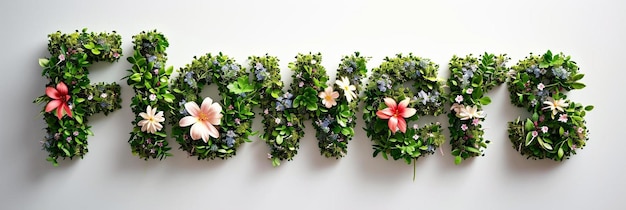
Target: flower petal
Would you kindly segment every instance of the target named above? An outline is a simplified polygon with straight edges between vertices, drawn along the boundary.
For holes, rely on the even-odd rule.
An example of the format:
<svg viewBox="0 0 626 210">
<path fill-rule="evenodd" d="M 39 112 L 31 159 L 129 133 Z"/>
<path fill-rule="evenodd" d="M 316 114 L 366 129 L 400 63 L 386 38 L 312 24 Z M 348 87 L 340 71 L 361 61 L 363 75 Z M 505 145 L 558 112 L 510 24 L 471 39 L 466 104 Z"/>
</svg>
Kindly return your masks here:
<svg viewBox="0 0 626 210">
<path fill-rule="evenodd" d="M 201 111 L 204 113 L 208 113 L 213 104 L 213 100 L 209 97 L 205 97 L 201 105 Z M 215 104 L 217 104 L 216 102 Z"/>
<path fill-rule="evenodd" d="M 406 133 L 407 126 L 406 121 L 402 118 L 398 118 L 398 126 L 399 130 L 403 133 Z"/>
<path fill-rule="evenodd" d="M 405 98 L 405 99 L 401 101 L 398 105 L 398 107 L 404 108 L 408 107 L 408 105 L 410 101 L 410 99 L 409 98 Z"/>
<path fill-rule="evenodd" d="M 61 96 L 57 90 L 55 88 L 51 87 L 46 87 L 46 91 L 45 91 L 47 96 L 53 99 L 60 99 L 61 97 Z"/>
<path fill-rule="evenodd" d="M 151 117 L 146 113 L 142 112 L 138 115 L 144 119 L 148 119 Z"/>
<path fill-rule="evenodd" d="M 337 91 L 333 91 L 331 94 L 331 96 L 334 100 L 335 99 L 339 98 L 339 93 Z"/>
<path fill-rule="evenodd" d="M 402 114 L 403 119 L 404 118 L 408 118 L 411 117 L 416 114 L 416 109 L 412 108 L 406 108 Z"/>
<path fill-rule="evenodd" d="M 187 116 L 183 118 L 179 121 L 179 126 L 182 127 L 186 127 L 194 124 L 199 121 L 198 120 L 196 117 L 191 116 Z"/>
<path fill-rule="evenodd" d="M 70 118 L 72 117 L 72 113 L 68 105 L 66 104 L 61 104 L 61 107 L 64 108 L 65 111 Z"/>
<path fill-rule="evenodd" d="M 66 86 L 64 82 L 61 82 L 57 84 L 56 87 L 57 90 L 60 95 L 68 95 L 68 87 Z"/>
<path fill-rule="evenodd" d="M 397 105 L 395 100 L 391 98 L 386 98 L 385 97 L 384 102 L 387 106 L 389 108 L 393 110 L 395 110 Z"/>
<path fill-rule="evenodd" d="M 61 120 L 62 116 L 63 116 L 62 107 L 57 107 L 57 108 L 56 110 L 58 119 Z"/>
<path fill-rule="evenodd" d="M 392 118 L 389 118 L 388 125 L 389 129 L 395 134 L 396 130 L 397 130 L 398 122 L 398 118 L 394 117 L 390 117 Z"/>
<path fill-rule="evenodd" d="M 62 103 L 62 101 L 60 100 L 53 100 L 51 101 L 46 105 L 45 112 L 49 112 L 60 106 Z"/>
<path fill-rule="evenodd" d="M 192 126 L 191 125 L 190 134 L 192 139 L 194 140 L 198 140 L 202 138 L 202 133 L 204 132 L 205 128 L 205 126 L 201 123 L 197 123 Z"/>
<path fill-rule="evenodd" d="M 376 114 L 380 119 L 389 119 L 392 115 L 391 110 L 389 108 L 385 108 L 385 109 L 377 111 Z"/>
<path fill-rule="evenodd" d="M 188 102 L 184 105 L 187 112 L 192 116 L 198 116 L 200 111 L 200 108 L 195 102 L 191 101 L 193 102 Z"/>
<path fill-rule="evenodd" d="M 216 127 L 210 124 L 206 123 L 206 127 L 209 129 L 207 131 L 208 135 L 209 135 L 214 138 L 219 138 L 219 132 Z"/>
<path fill-rule="evenodd" d="M 220 113 L 219 112 L 216 116 L 210 117 L 208 118 L 207 122 L 213 125 L 220 125 L 221 123 L 221 118 L 224 116 Z"/>
</svg>

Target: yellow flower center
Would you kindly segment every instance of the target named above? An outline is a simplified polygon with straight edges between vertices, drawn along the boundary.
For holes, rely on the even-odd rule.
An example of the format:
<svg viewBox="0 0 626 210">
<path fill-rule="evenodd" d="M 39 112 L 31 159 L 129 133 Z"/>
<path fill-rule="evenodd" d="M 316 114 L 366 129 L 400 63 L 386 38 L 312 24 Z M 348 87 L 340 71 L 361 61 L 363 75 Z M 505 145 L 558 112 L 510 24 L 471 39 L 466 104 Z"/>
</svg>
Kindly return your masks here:
<svg viewBox="0 0 626 210">
<path fill-rule="evenodd" d="M 324 99 L 327 101 L 331 101 L 332 99 L 331 95 L 326 95 Z"/>
<path fill-rule="evenodd" d="M 198 119 L 201 121 L 208 121 L 209 117 L 206 113 L 200 112 L 198 115 Z"/>
</svg>

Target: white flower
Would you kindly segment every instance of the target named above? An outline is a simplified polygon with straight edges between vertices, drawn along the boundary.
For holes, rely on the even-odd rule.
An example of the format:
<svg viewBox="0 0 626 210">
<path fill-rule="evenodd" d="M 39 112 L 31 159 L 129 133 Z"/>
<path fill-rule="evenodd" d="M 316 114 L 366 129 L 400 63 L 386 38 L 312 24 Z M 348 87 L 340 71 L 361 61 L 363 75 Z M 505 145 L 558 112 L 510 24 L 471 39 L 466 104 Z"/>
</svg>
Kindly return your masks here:
<svg viewBox="0 0 626 210">
<path fill-rule="evenodd" d="M 163 116 L 163 111 L 159 111 L 157 114 L 157 108 L 153 108 L 149 105 L 146 109 L 146 112 L 142 112 L 138 115 L 144 119 L 137 123 L 137 125 L 142 127 L 141 128 L 142 133 L 143 132 L 152 133 L 156 133 L 156 131 L 159 131 L 164 127 L 159 123 L 164 122 L 165 118 Z"/>
<path fill-rule="evenodd" d="M 99 96 L 102 98 L 106 98 L 108 95 L 105 93 L 103 93 Z"/>
<path fill-rule="evenodd" d="M 457 103 L 461 103 L 463 100 L 463 96 L 461 95 L 457 95 L 455 99 L 455 100 Z"/>
<path fill-rule="evenodd" d="M 346 77 L 342 77 L 342 80 L 338 80 L 337 79 L 336 84 L 340 87 L 338 88 L 344 91 L 344 94 L 348 102 L 352 102 L 351 101 L 354 97 L 356 100 L 357 96 L 354 92 L 356 89 L 357 88 L 353 85 L 350 85 L 350 82 L 348 78 Z"/>
<path fill-rule="evenodd" d="M 478 107 L 476 106 L 469 106 L 465 107 L 461 107 L 460 106 L 459 111 L 456 116 L 460 118 L 462 120 L 466 120 L 474 118 L 484 118 L 483 111 L 478 111 Z"/>
<path fill-rule="evenodd" d="M 87 99 L 90 100 L 94 99 L 93 98 L 93 95 L 90 94 Z"/>
<path fill-rule="evenodd" d="M 542 125 L 541 130 L 543 133 L 547 133 L 549 129 L 547 126 L 543 126 Z"/>
<path fill-rule="evenodd" d="M 537 86 L 537 90 L 538 88 L 541 92 L 545 87 L 546 86 L 542 83 L 539 83 Z"/>
<path fill-rule="evenodd" d="M 275 118 L 275 122 L 276 124 L 280 124 L 281 123 L 281 119 L 279 118 Z"/>
<path fill-rule="evenodd" d="M 312 64 L 316 64 L 318 62 L 316 60 L 312 59 L 310 63 Z"/>
<path fill-rule="evenodd" d="M 473 92 L 473 88 L 468 88 L 466 91 L 467 94 L 472 94 Z"/>
<path fill-rule="evenodd" d="M 568 115 L 566 114 L 560 114 L 559 117 L 558 121 L 565 123 L 567 123 L 568 119 Z"/>
<path fill-rule="evenodd" d="M 151 101 L 155 101 L 157 97 L 155 94 L 150 94 L 149 99 Z"/>
<path fill-rule="evenodd" d="M 566 100 L 561 99 L 555 100 L 551 97 L 547 99 L 549 100 L 542 102 L 547 105 L 542 110 L 550 109 L 552 112 L 552 118 L 559 112 L 563 112 L 565 107 L 569 106 L 569 104 L 564 101 Z"/>
</svg>

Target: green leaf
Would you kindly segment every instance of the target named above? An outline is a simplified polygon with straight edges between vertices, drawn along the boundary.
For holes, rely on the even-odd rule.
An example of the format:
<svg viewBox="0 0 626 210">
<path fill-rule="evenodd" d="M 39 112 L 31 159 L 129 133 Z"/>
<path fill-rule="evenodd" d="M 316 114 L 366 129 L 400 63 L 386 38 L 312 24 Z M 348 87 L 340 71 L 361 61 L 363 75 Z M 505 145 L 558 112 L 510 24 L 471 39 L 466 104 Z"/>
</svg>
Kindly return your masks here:
<svg viewBox="0 0 626 210">
<path fill-rule="evenodd" d="M 531 131 L 535 129 L 534 123 L 529 119 L 527 119 L 525 123 L 525 130 L 527 131 Z"/>
<path fill-rule="evenodd" d="M 74 116 L 74 117 L 79 124 L 83 124 L 83 120 L 81 116 L 77 115 Z"/>
<path fill-rule="evenodd" d="M 169 66 L 165 71 L 166 76 L 167 75 L 171 75 L 173 71 L 173 66 Z"/>
<path fill-rule="evenodd" d="M 65 148 L 63 147 L 62 149 L 63 151 L 66 155 L 67 156 L 69 157 L 70 156 L 70 152 Z"/>
<path fill-rule="evenodd" d="M 479 98 L 479 102 L 483 105 L 487 105 L 491 103 L 491 99 L 488 97 L 486 96 L 484 97 L 480 99 Z"/>
<path fill-rule="evenodd" d="M 577 74 L 573 76 L 573 80 L 576 81 L 577 81 L 581 79 L 586 75 L 583 74 Z"/>
<path fill-rule="evenodd" d="M 594 107 L 593 105 L 589 105 L 584 108 L 586 111 L 591 111 L 595 108 Z"/>
<path fill-rule="evenodd" d="M 562 158 L 564 154 L 564 150 L 561 148 L 559 148 L 557 154 L 558 154 L 558 158 L 561 159 L 562 159 Z"/>
<path fill-rule="evenodd" d="M 169 103 L 173 103 L 173 101 L 175 98 L 175 96 L 173 94 L 167 93 L 162 95 L 165 101 Z"/>
<path fill-rule="evenodd" d="M 530 132 L 528 132 L 526 136 L 525 145 L 526 146 L 528 146 L 533 142 L 534 138 L 532 138 L 532 133 Z"/>
<path fill-rule="evenodd" d="M 85 99 L 83 98 L 77 98 L 76 101 L 76 103 L 80 103 L 85 101 Z"/>
<path fill-rule="evenodd" d="M 584 89 L 582 88 L 586 87 L 586 85 L 582 83 L 575 82 L 571 84 L 571 87 L 575 89 Z"/>
<path fill-rule="evenodd" d="M 280 145 L 283 143 L 283 137 L 279 135 L 279 136 L 276 137 L 276 142 L 279 146 Z"/>
<path fill-rule="evenodd" d="M 563 127 L 559 127 L 559 132 L 560 136 L 563 136 L 564 132 L 564 131 Z"/>
<path fill-rule="evenodd" d="M 156 132 L 155 134 L 161 137 L 167 137 L 167 134 L 163 132 Z"/>
<path fill-rule="evenodd" d="M 49 60 L 44 58 L 40 58 L 38 62 L 40 63 L 38 64 L 42 67 L 46 67 L 49 63 Z"/>
<path fill-rule="evenodd" d="M 467 151 L 479 154 L 481 154 L 481 152 L 477 149 L 473 147 L 465 147 L 465 148 Z"/>
<path fill-rule="evenodd" d="M 250 92 L 254 91 L 254 85 L 250 84 L 248 78 L 248 76 L 239 77 L 237 81 L 232 83 L 227 86 L 231 93 L 238 94 Z"/>
<path fill-rule="evenodd" d="M 455 164 L 458 165 L 462 162 L 462 160 L 461 156 L 455 156 Z"/>
</svg>

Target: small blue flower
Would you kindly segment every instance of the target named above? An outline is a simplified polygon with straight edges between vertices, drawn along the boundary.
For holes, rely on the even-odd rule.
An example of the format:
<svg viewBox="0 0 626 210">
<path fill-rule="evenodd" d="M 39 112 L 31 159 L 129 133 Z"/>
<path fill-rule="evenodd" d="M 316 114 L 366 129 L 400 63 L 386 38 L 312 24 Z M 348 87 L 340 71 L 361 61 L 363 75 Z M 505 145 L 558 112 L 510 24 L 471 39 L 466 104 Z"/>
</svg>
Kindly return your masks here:
<svg viewBox="0 0 626 210">
<path fill-rule="evenodd" d="M 227 137 L 226 136 L 225 141 L 228 147 L 233 147 L 234 143 L 235 143 L 235 139 L 232 137 Z"/>
<path fill-rule="evenodd" d="M 218 149 L 217 145 L 216 144 L 212 144 L 210 149 L 212 152 L 216 152 Z"/>
<path fill-rule="evenodd" d="M 422 68 L 427 68 L 429 61 L 428 59 L 422 59 L 421 61 L 420 59 L 419 66 Z"/>
<path fill-rule="evenodd" d="M 239 66 L 235 64 L 231 64 L 230 67 L 230 69 L 236 71 L 240 70 L 240 67 Z"/>
<path fill-rule="evenodd" d="M 100 105 L 102 108 L 107 108 L 105 107 L 109 106 L 109 104 L 105 102 L 101 102 Z"/>
<path fill-rule="evenodd" d="M 224 72 L 228 71 L 229 70 L 229 66 L 227 65 L 225 65 L 221 67 L 221 71 Z"/>
<path fill-rule="evenodd" d="M 353 68 L 351 67 L 346 67 L 345 69 L 348 73 L 352 73 L 353 72 Z"/>
<path fill-rule="evenodd" d="M 280 102 L 276 102 L 276 110 L 279 111 L 283 111 L 285 108 L 285 106 Z"/>
<path fill-rule="evenodd" d="M 195 87 L 195 80 L 193 78 L 194 72 L 187 72 L 184 79 L 184 83 L 185 81 L 189 86 L 194 87 Z"/>
<path fill-rule="evenodd" d="M 153 55 L 149 57 L 148 57 L 147 61 L 150 62 L 154 62 L 157 58 L 157 57 Z"/>
<path fill-rule="evenodd" d="M 261 81 L 265 79 L 267 76 L 267 72 L 265 68 L 261 67 L 261 68 L 255 70 L 255 75 L 257 79 L 257 81 Z"/>
<path fill-rule="evenodd" d="M 429 144 L 427 150 L 429 152 L 434 152 L 435 151 L 435 147 L 431 144 Z"/>
<path fill-rule="evenodd" d="M 258 61 L 255 65 L 255 69 L 260 70 L 260 69 L 264 69 L 264 66 L 259 62 Z"/>
<path fill-rule="evenodd" d="M 432 100 L 431 97 L 430 93 L 427 93 L 422 90 L 418 93 L 418 97 L 422 99 L 423 106 L 424 105 L 426 105 L 426 103 Z"/>
<path fill-rule="evenodd" d="M 293 96 L 294 95 L 288 92 L 287 92 L 282 96 L 286 99 L 291 99 Z"/>
<path fill-rule="evenodd" d="M 284 99 L 284 104 L 286 108 L 292 108 L 292 100 L 290 99 L 286 99 L 285 101 Z"/>
<path fill-rule="evenodd" d="M 237 136 L 233 130 L 228 130 L 226 136 L 231 137 L 236 137 Z"/>
</svg>

